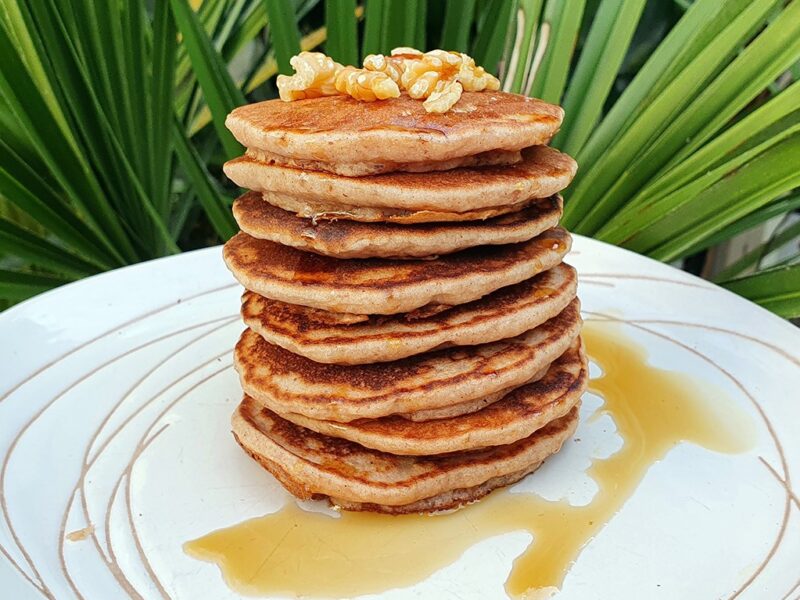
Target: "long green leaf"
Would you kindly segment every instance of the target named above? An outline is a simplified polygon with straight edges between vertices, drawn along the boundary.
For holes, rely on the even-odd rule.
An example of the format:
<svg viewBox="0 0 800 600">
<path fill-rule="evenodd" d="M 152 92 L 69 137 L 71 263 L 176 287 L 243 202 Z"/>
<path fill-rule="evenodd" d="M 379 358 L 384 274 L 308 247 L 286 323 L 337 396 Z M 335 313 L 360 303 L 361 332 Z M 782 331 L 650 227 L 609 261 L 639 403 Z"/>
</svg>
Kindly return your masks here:
<svg viewBox="0 0 800 600">
<path fill-rule="evenodd" d="M 382 37 L 384 18 L 384 14 L 386 11 L 388 0 L 365 0 L 365 17 L 364 36 L 361 54 L 362 58 L 370 54 L 375 54 L 383 52 L 382 43 Z"/>
<path fill-rule="evenodd" d="M 71 139 L 70 131 L 67 125 L 65 117 L 51 85 L 51 81 L 44 69 L 38 52 L 24 21 L 19 5 L 19 0 L 10 0 L 0 5 L 0 12 L 2 16 L 2 26 L 7 28 L 7 32 L 29 70 L 29 74 L 36 84 L 54 119 L 62 130 L 62 132 L 75 147 L 74 139 Z"/>
<path fill-rule="evenodd" d="M 263 0 L 266 4 L 269 26 L 270 37 L 280 73 L 287 74 L 294 73 L 289 60 L 300 51 L 300 38 L 295 19 L 294 9 L 290 0 Z"/>
<path fill-rule="evenodd" d="M 186 137 L 180 122 L 176 119 L 173 124 L 173 131 L 176 153 L 182 167 L 193 187 L 202 206 L 215 230 L 222 240 L 227 240 L 237 232 L 237 227 L 229 211 L 223 201 L 223 197 L 214 184 L 203 163 Z"/>
<path fill-rule="evenodd" d="M 27 299 L 33 296 L 69 282 L 73 280 L 54 276 L 33 274 L 6 270 L 0 270 L 0 298 L 12 301 L 18 301 Z"/>
<path fill-rule="evenodd" d="M 84 173 L 69 173 L 54 171 L 59 182 L 68 192 L 72 203 L 85 208 L 85 213 L 98 221 L 103 233 L 112 237 L 115 246 L 125 251 L 131 263 L 144 255 L 151 244 L 149 221 L 136 197 L 137 189 L 128 176 L 131 154 L 121 152 L 119 139 L 126 136 L 125 128 L 132 129 L 132 124 L 128 123 L 120 130 L 103 106 L 102 86 L 98 87 L 88 68 L 87 55 L 92 54 L 91 49 L 73 41 L 74 36 L 84 40 L 82 33 L 86 26 L 87 16 L 76 11 L 93 9 L 86 6 L 78 7 L 50 1 L 37 2 L 26 0 L 24 13 L 28 27 L 37 31 L 39 37 L 47 42 L 46 66 L 50 71 L 76 138 L 80 140 L 81 160 L 88 161 Z M 44 139 L 37 142 L 39 152 L 44 154 L 49 150 Z M 118 80 L 128 80 L 123 69 L 118 75 Z M 73 182 L 81 186 L 78 190 L 69 186 Z"/>
<path fill-rule="evenodd" d="M 238 56 L 239 52 L 253 41 L 260 33 L 267 24 L 268 20 L 266 9 L 266 3 L 261 0 L 251 0 L 249 3 L 249 10 L 246 10 L 235 28 L 231 28 L 228 37 L 222 41 L 221 53 L 224 59 L 228 62 Z"/>
<path fill-rule="evenodd" d="M 522 93 L 527 87 L 528 76 L 531 70 L 536 49 L 536 37 L 543 0 L 520 0 L 516 16 L 516 31 L 511 49 L 511 53 L 507 61 L 508 65 L 505 75 L 503 89 L 515 93 Z"/>
<path fill-rule="evenodd" d="M 800 122 L 800 80 L 749 114 L 712 140 L 689 157 L 664 173 L 641 190 L 628 205 L 635 206 L 645 199 L 652 202 L 689 184 L 731 158 L 734 154 L 741 154 L 771 138 L 780 137 L 790 128 Z"/>
<path fill-rule="evenodd" d="M 793 265 L 764 271 L 747 277 L 721 283 L 724 287 L 755 302 L 785 318 L 795 318 L 800 317 L 800 265 Z"/>
<path fill-rule="evenodd" d="M 175 253 L 178 249 L 167 228 L 165 220 L 155 207 L 142 182 L 142 177 L 147 177 L 146 161 L 135 155 L 142 145 L 141 138 L 134 142 L 128 133 L 127 146 L 125 132 L 117 132 L 109 120 L 106 110 L 92 85 L 93 80 L 85 65 L 80 60 L 77 51 L 69 44 L 68 31 L 58 23 L 64 23 L 55 18 L 49 34 L 60 40 L 68 50 L 67 56 L 58 56 L 60 63 L 72 72 L 74 78 L 70 80 L 70 106 L 87 132 L 85 137 L 93 162 L 107 166 L 111 173 L 104 171 L 99 174 L 105 183 L 106 193 L 125 201 L 127 210 L 116 216 L 120 225 L 127 229 L 127 237 L 139 246 L 141 256 L 161 255 L 166 251 Z M 133 13 L 127 17 L 123 13 L 122 18 L 132 30 L 126 34 L 129 38 L 128 46 L 145 51 L 141 21 L 143 7 L 137 3 L 127 3 Z M 144 67 L 135 63 L 124 66 L 131 74 L 132 86 L 127 89 L 133 91 L 138 106 L 146 106 L 144 99 Z M 101 198 L 101 206 L 110 206 L 108 195 Z M 147 118 L 138 120 L 139 126 L 147 126 L 148 122 Z M 43 15 L 44 20 L 51 15 Z"/>
<path fill-rule="evenodd" d="M 530 94 L 556 104 L 560 104 L 568 77 L 572 57 L 574 52 L 586 2 L 582 0 L 547 0 L 542 18 L 542 30 L 547 29 L 547 46 L 541 65 L 534 79 Z"/>
<path fill-rule="evenodd" d="M 447 0 L 446 5 L 441 44 L 442 49 L 464 52 L 468 51 L 468 42 L 473 20 L 475 5 L 475 0 Z"/>
<path fill-rule="evenodd" d="M 605 103 L 630 44 L 647 0 L 603 0 L 595 17 L 563 101 L 566 116 L 562 129 L 553 141 L 553 145 L 570 154 L 577 154 L 591 134 L 600 117 Z"/>
<path fill-rule="evenodd" d="M 356 0 L 326 0 L 325 7 L 327 30 L 326 53 L 335 60 L 345 65 L 356 65 L 358 61 L 358 46 L 356 10 Z"/>
<path fill-rule="evenodd" d="M 213 118 L 213 123 L 224 149 L 226 158 L 231 159 L 242 154 L 242 149 L 225 126 L 225 118 L 235 107 L 245 103 L 245 98 L 239 89 L 235 86 L 225 65 L 209 40 L 208 36 L 199 23 L 197 17 L 186 0 L 169 0 L 177 26 L 181 33 L 198 80 Z"/>
<path fill-rule="evenodd" d="M 644 230 L 637 233 L 626 245 L 638 251 L 646 251 L 656 258 L 667 261 L 681 257 L 702 238 L 711 234 L 800 185 L 800 172 L 795 168 L 800 162 L 800 133 L 774 146 L 710 188 L 690 203 L 663 216 Z"/>
<path fill-rule="evenodd" d="M 687 250 L 686 254 L 691 255 L 731 239 L 737 235 L 762 224 L 775 217 L 800 209 L 800 192 L 790 196 L 776 200 L 756 210 L 724 227 Z"/>
<path fill-rule="evenodd" d="M 770 24 L 704 92 L 696 104 L 704 113 L 704 126 L 674 154 L 670 164 L 674 164 L 693 152 L 718 132 L 772 82 L 800 59 L 800 2 L 795 1 L 786 6 Z M 695 115 L 691 119 L 683 116 L 672 126 L 676 129 L 686 124 L 686 130 L 691 130 L 690 124 L 701 115 Z M 789 95 L 798 93 L 798 87 L 794 85 Z"/>
<path fill-rule="evenodd" d="M 9 221 L 0 217 L 0 253 L 11 254 L 28 261 L 36 266 L 74 277 L 82 277 L 99 272 L 96 267 L 56 245 L 31 233 Z"/>
<path fill-rule="evenodd" d="M 108 253 L 102 242 L 82 219 L 78 218 L 39 174 L 0 140 L 0 195 L 14 204 L 84 258 L 101 268 L 110 268 L 121 265 L 112 254 Z"/>
<path fill-rule="evenodd" d="M 103 193 L 83 157 L 76 151 L 43 100 L 36 85 L 29 77 L 22 62 L 18 58 L 4 28 L 0 26 L 0 53 L 4 58 L 4 64 L 0 72 L 0 93 L 16 119 L 23 127 L 53 176 L 69 195 L 80 211 L 81 217 L 90 228 L 109 254 L 123 262 L 136 259 L 132 247 L 126 243 L 126 238 L 110 208 L 106 208 L 100 200 Z"/>
<path fill-rule="evenodd" d="M 486 16 L 481 24 L 476 38 L 473 45 L 471 54 L 477 64 L 482 66 L 491 73 L 497 73 L 500 60 L 503 54 L 509 27 L 516 3 L 511 0 L 487 0 Z"/>
<path fill-rule="evenodd" d="M 414 47 L 424 51 L 426 49 L 427 37 L 427 26 L 428 4 L 428 0 L 418 0 L 416 13 L 415 34 L 415 38 Z"/>
<path fill-rule="evenodd" d="M 768 240 L 752 249 L 730 265 L 715 275 L 714 281 L 726 281 L 738 276 L 750 268 L 759 266 L 760 262 L 772 252 L 786 243 L 800 239 L 800 221 L 796 221 L 795 223 L 778 232 Z"/>
<path fill-rule="evenodd" d="M 170 194 L 172 151 L 171 118 L 174 101 L 174 86 L 177 44 L 177 30 L 167 2 L 162 1 L 154 5 L 152 85 L 150 112 L 152 116 L 151 149 L 149 153 L 152 178 L 149 188 L 153 196 L 154 203 L 161 214 L 167 214 Z"/>
<path fill-rule="evenodd" d="M 796 2 L 788 8 L 713 81 L 684 112 L 677 116 L 646 152 L 642 153 L 609 190 L 608 196 L 626 197 L 641 187 L 649 174 L 657 172 L 660 166 L 674 164 L 690 150 L 695 149 L 726 123 L 771 82 L 800 56 L 800 2 Z M 601 198 L 596 206 L 603 204 Z"/>
<path fill-rule="evenodd" d="M 416 16 L 420 4 L 419 0 L 384 0 L 382 31 L 381 37 L 380 48 L 383 53 L 388 53 L 393 49 L 399 47 L 414 47 L 417 40 L 416 34 L 417 20 Z"/>
<path fill-rule="evenodd" d="M 636 204 L 632 202 L 619 211 L 596 233 L 597 237 L 613 243 L 619 243 L 633 239 L 654 222 L 659 221 L 666 215 L 694 201 L 702 201 L 707 190 L 726 178 L 737 173 L 739 169 L 787 139 L 800 133 L 800 118 L 798 121 L 779 134 L 767 139 L 756 147 L 747 149 L 733 156 L 727 161 L 717 165 L 709 166 L 684 185 L 672 188 L 668 193 L 653 193 L 650 197 L 644 196 Z"/>
</svg>

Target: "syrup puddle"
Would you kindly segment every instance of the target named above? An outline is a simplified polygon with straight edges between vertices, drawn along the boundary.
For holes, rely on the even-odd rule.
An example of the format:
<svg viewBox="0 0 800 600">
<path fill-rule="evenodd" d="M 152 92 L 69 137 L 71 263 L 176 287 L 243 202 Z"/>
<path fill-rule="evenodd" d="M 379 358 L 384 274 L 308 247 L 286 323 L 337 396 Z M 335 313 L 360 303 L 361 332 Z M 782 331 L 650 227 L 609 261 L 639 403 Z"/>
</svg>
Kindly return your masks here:
<svg viewBox="0 0 800 600">
<path fill-rule="evenodd" d="M 301 510 L 293 501 L 277 512 L 220 530 L 184 544 L 189 556 L 218 564 L 229 587 L 242 594 L 256 596 L 351 597 L 414 585 L 457 560 L 471 546 L 491 537 L 514 531 L 529 531 L 534 540 L 514 562 L 505 587 L 509 597 L 530 597 L 558 588 L 584 546 L 609 522 L 635 490 L 651 465 L 663 458 L 678 442 L 689 442 L 715 452 L 736 453 L 750 449 L 754 437 L 751 419 L 719 398 L 721 392 L 690 377 L 650 366 L 644 349 L 624 335 L 616 323 L 589 322 L 582 333 L 591 358 L 604 372 L 590 382 L 590 390 L 605 400 L 593 417 L 610 414 L 624 443 L 621 449 L 608 458 L 594 459 L 587 473 L 600 488 L 587 506 L 572 506 L 565 500 L 552 502 L 533 494 L 498 491 L 479 502 L 450 514 L 393 516 L 344 512 L 337 518 Z"/>
</svg>

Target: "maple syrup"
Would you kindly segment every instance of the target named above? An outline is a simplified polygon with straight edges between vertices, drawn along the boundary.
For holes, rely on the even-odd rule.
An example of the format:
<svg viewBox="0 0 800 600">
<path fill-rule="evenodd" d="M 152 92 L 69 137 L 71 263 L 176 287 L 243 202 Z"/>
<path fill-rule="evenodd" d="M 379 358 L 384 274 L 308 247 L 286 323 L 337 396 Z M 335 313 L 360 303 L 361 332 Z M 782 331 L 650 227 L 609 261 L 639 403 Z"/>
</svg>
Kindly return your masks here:
<svg viewBox="0 0 800 600">
<path fill-rule="evenodd" d="M 481 501 L 448 514 L 396 516 L 343 512 L 337 517 L 305 511 L 292 502 L 277 512 L 219 530 L 185 544 L 185 552 L 196 558 L 218 564 L 229 587 L 245 595 L 281 595 L 311 597 L 350 597 L 414 585 L 456 560 L 471 546 L 490 537 L 513 531 L 530 531 L 533 541 L 514 562 L 505 588 L 510 597 L 528 596 L 533 591 L 560 587 L 570 567 L 585 546 L 624 505 L 651 466 L 679 442 L 689 442 L 720 453 L 744 452 L 752 443 L 752 424 L 745 414 L 718 399 L 722 392 L 692 378 L 648 365 L 645 351 L 621 332 L 618 324 L 590 321 L 582 332 L 590 356 L 603 372 L 591 381 L 590 390 L 605 400 L 597 413 L 611 415 L 624 442 L 622 448 L 608 458 L 594 459 L 588 473 L 600 488 L 589 504 L 575 507 L 566 501 L 548 501 L 536 495 L 499 490 Z"/>
</svg>

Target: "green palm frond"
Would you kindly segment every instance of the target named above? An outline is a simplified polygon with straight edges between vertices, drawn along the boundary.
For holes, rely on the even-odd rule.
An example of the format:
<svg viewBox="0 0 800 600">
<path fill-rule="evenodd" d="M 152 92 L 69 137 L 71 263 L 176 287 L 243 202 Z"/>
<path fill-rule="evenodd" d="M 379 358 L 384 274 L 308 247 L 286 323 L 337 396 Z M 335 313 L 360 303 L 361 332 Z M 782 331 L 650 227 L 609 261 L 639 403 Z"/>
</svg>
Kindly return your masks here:
<svg viewBox="0 0 800 600">
<path fill-rule="evenodd" d="M 323 48 L 340 62 L 352 64 L 368 53 L 387 52 L 397 45 L 469 51 L 482 66 L 501 75 L 503 90 L 538 96 L 564 105 L 568 116 L 553 144 L 577 157 L 581 170 L 566 195 L 565 226 L 669 262 L 700 252 L 800 207 L 800 0 L 701 0 L 665 3 L 642 0 L 474 0 L 434 2 L 426 0 L 201 0 L 79 2 L 47 0 L 7 0 L 0 11 L 0 222 L 0 299 L 16 300 L 77 277 L 228 238 L 236 229 L 228 208 L 237 191 L 222 176 L 221 163 L 243 150 L 223 126 L 228 111 L 244 102 L 275 97 L 274 74 L 291 71 L 287 60 L 300 49 Z M 800 240 L 800 226 L 791 224 L 720 273 L 727 286 L 784 315 L 796 315 L 798 281 L 793 260 L 760 273 L 761 258 Z"/>
<path fill-rule="evenodd" d="M 727 281 L 722 283 L 723 286 L 736 293 L 741 295 L 786 318 L 800 318 L 800 263 L 766 270 L 753 275 Z"/>
</svg>

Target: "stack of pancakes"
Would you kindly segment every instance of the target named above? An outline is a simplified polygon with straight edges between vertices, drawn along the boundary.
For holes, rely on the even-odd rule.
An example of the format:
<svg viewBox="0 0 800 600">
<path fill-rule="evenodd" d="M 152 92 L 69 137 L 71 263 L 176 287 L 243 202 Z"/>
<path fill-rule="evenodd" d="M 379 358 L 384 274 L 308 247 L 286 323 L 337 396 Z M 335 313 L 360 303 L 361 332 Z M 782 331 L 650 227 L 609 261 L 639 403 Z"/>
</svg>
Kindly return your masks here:
<svg viewBox="0 0 800 600">
<path fill-rule="evenodd" d="M 247 149 L 246 155 L 226 163 L 225 172 L 237 184 L 252 191 L 239 198 L 232 207 L 241 231 L 224 246 L 224 261 L 245 289 L 241 311 L 247 327 L 235 349 L 235 364 L 246 396 L 233 416 L 233 433 L 242 447 L 299 498 L 326 497 L 341 508 L 398 513 L 451 509 L 526 476 L 557 450 L 576 427 L 578 405 L 589 376 L 579 335 L 581 326 L 575 269 L 561 262 L 570 247 L 570 234 L 557 226 L 563 207 L 558 192 L 569 184 L 577 167 L 571 158 L 545 145 L 559 128 L 564 111 L 538 100 L 500 92 L 465 93 L 456 106 L 445 114 L 426 114 L 421 102 L 406 97 L 369 104 L 340 95 L 287 103 L 276 100 L 236 108 L 226 125 Z"/>
</svg>

